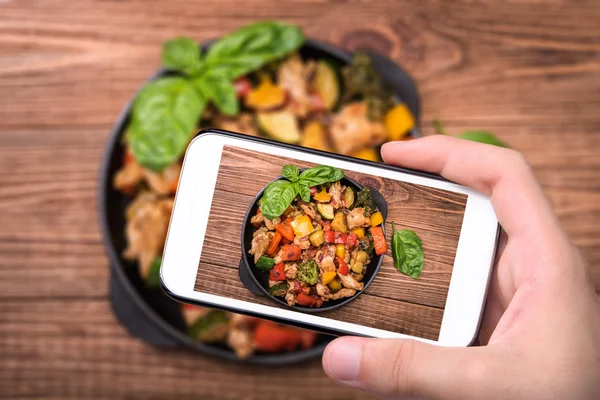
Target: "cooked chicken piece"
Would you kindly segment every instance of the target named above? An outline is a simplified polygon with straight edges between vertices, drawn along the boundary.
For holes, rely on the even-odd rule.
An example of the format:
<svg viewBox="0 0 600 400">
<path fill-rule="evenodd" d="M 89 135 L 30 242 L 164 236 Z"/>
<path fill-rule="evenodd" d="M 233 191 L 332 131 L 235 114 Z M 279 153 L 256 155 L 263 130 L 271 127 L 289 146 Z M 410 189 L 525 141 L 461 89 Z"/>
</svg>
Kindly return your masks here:
<svg viewBox="0 0 600 400">
<path fill-rule="evenodd" d="M 344 275 L 337 273 L 338 276 L 342 285 L 346 288 L 357 290 L 362 290 L 364 286 L 364 283 L 360 282 L 359 282 L 351 275 Z"/>
<path fill-rule="evenodd" d="M 260 210 L 259 208 L 259 210 L 256 215 L 255 215 L 252 217 L 250 222 L 254 225 L 256 226 L 260 226 L 265 220 L 264 216 Z"/>
<path fill-rule="evenodd" d="M 274 218 L 276 219 L 270 220 L 264 217 L 264 222 L 267 229 L 271 230 L 275 230 L 275 226 L 277 225 L 281 222 L 281 218 L 279 217 Z"/>
<path fill-rule="evenodd" d="M 125 236 L 127 240 L 127 247 L 123 253 L 124 257 L 130 260 L 137 260 L 139 264 L 141 276 L 145 278 L 149 271 L 153 260 L 161 254 L 163 249 L 173 204 L 173 199 L 160 199 L 154 194 L 147 192 L 141 192 L 128 207 L 126 211 L 126 216 L 127 222 L 125 230 Z"/>
<path fill-rule="evenodd" d="M 328 287 L 321 284 L 322 283 L 317 283 L 316 287 L 316 291 L 319 296 L 325 301 L 333 300 L 337 300 L 342 298 L 349 297 L 353 296 L 356 292 L 354 289 L 343 288 L 336 292 L 332 292 Z"/>
<path fill-rule="evenodd" d="M 150 188 L 155 192 L 162 195 L 170 194 L 175 192 L 177 188 L 177 185 L 181 170 L 181 166 L 178 162 L 167 167 L 160 172 L 155 172 L 147 169 L 143 169 L 142 172 L 145 180 Z"/>
<path fill-rule="evenodd" d="M 279 264 L 279 263 L 283 262 L 282 257 L 283 251 L 281 248 L 274 258 L 275 265 Z"/>
<path fill-rule="evenodd" d="M 325 245 L 319 250 L 315 256 L 315 259 L 319 265 L 321 273 L 325 272 L 335 271 L 334 256 L 335 258 L 335 246 L 331 245 Z"/>
<path fill-rule="evenodd" d="M 219 116 L 215 117 L 212 121 L 213 125 L 218 128 L 235 132 L 237 132 L 252 136 L 259 136 L 252 114 L 248 113 L 242 113 L 237 116 L 233 117 Z"/>
<path fill-rule="evenodd" d="M 293 245 L 294 244 L 298 246 L 303 250 L 309 249 L 311 245 L 310 241 L 308 237 L 309 236 L 301 237 L 296 236 L 293 241 Z"/>
<path fill-rule="evenodd" d="M 380 122 L 370 121 L 368 118 L 368 108 L 366 102 L 353 102 L 343 107 L 339 113 L 334 116 L 330 129 L 330 134 L 333 142 L 339 152 L 343 154 L 349 155 L 358 150 L 367 147 L 382 144 L 386 137 L 386 133 L 384 125 Z"/>
<path fill-rule="evenodd" d="M 292 279 L 292 280 L 296 279 L 297 275 L 297 263 L 286 263 L 284 267 L 285 269 L 285 275 L 287 279 Z"/>
<path fill-rule="evenodd" d="M 321 218 L 319 214 L 317 213 L 316 206 L 312 203 L 308 203 L 301 201 L 300 203 L 300 207 L 304 213 L 314 220 L 320 220 Z"/>
<path fill-rule="evenodd" d="M 227 342 L 229 346 L 233 349 L 238 357 L 242 359 L 247 358 L 254 350 L 254 346 L 252 338 L 252 331 L 248 329 L 242 329 L 239 328 L 230 330 L 227 338 Z"/>
<path fill-rule="evenodd" d="M 230 317 L 229 324 L 230 329 L 238 328 L 242 328 L 249 329 L 255 325 L 259 320 L 258 318 L 244 315 L 241 314 L 229 313 Z"/>
<path fill-rule="evenodd" d="M 344 259 L 343 257 L 344 262 L 349 263 L 350 261 L 350 253 L 346 251 L 344 254 Z"/>
<path fill-rule="evenodd" d="M 133 188 L 139 184 L 142 179 L 143 175 L 142 171 L 142 167 L 133 159 L 126 164 L 120 169 L 117 172 L 113 180 L 113 187 L 118 190 L 124 191 L 129 190 Z"/>
<path fill-rule="evenodd" d="M 342 187 L 340 183 L 336 182 L 330 186 L 329 191 L 330 196 L 331 194 L 331 199 L 330 204 L 336 209 L 341 207 L 342 205 L 341 198 L 342 200 Z"/>
<path fill-rule="evenodd" d="M 290 98 L 287 107 L 294 115 L 303 118 L 313 109 L 313 102 L 309 90 L 309 82 L 314 74 L 316 67 L 315 63 L 308 63 L 304 64 L 299 55 L 295 54 L 283 63 L 279 69 L 277 81 L 279 86 L 287 91 Z"/>
<path fill-rule="evenodd" d="M 212 311 L 211 309 L 198 306 L 199 307 L 193 307 L 183 306 L 183 316 L 187 326 L 192 325 L 198 318 L 202 317 L 208 313 Z"/>
<path fill-rule="evenodd" d="M 350 211 L 346 217 L 347 224 L 349 229 L 351 230 L 358 227 L 363 227 L 370 226 L 370 218 L 364 215 L 364 208 L 358 207 Z"/>
<path fill-rule="evenodd" d="M 364 278 L 364 274 L 359 274 L 353 273 L 352 275 L 356 281 L 360 282 Z"/>
<path fill-rule="evenodd" d="M 254 262 L 256 263 L 261 256 L 265 253 L 274 234 L 274 233 L 261 228 L 254 233 L 254 237 L 251 243 L 251 249 L 249 250 L 249 254 L 254 255 Z"/>
<path fill-rule="evenodd" d="M 288 291 L 285 296 L 285 300 L 286 300 L 289 306 L 293 306 L 295 304 L 297 295 L 295 290 L 294 287 L 294 282 L 292 281 L 288 281 Z"/>
<path fill-rule="evenodd" d="M 314 248 L 309 248 L 309 249 L 301 253 L 301 258 L 303 262 L 305 262 L 315 258 L 315 254 L 316 255 L 318 251 L 317 249 L 313 247 Z"/>
</svg>

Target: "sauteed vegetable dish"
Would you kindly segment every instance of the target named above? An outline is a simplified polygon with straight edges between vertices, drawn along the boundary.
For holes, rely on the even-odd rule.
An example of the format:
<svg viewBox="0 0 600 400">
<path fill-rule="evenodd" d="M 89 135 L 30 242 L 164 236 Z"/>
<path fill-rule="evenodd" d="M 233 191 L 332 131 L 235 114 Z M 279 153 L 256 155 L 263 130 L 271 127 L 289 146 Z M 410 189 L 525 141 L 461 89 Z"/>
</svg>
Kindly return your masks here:
<svg viewBox="0 0 600 400">
<path fill-rule="evenodd" d="M 367 267 L 373 256 L 385 254 L 387 247 L 382 225 L 384 221 L 383 216 L 374 203 L 369 187 L 365 186 L 358 193 L 355 188 L 341 184 L 339 177 L 344 175 L 341 170 L 323 166 L 307 169 L 300 173 L 296 167 L 287 165 L 283 170 L 284 179 L 272 183 L 265 189 L 258 212 L 251 218 L 251 222 L 256 228 L 249 252 L 254 258 L 255 267 L 269 275 L 269 294 L 285 298 L 289 306 L 320 307 L 326 302 L 353 296 L 365 286 L 362 282 Z M 301 188 L 288 206 L 277 198 L 277 187 L 286 186 L 307 187 L 307 194 Z M 280 215 L 273 217 L 277 212 L 276 207 L 285 209 Z"/>
</svg>

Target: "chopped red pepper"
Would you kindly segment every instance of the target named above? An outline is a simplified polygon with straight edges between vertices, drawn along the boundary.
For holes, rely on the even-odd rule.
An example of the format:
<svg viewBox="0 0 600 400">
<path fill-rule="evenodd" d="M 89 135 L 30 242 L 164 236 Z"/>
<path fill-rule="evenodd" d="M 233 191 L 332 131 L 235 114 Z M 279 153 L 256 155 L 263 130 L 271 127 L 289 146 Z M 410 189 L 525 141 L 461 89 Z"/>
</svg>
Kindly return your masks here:
<svg viewBox="0 0 600 400">
<path fill-rule="evenodd" d="M 296 279 L 293 283 L 294 290 L 296 293 L 297 294 L 301 292 L 302 291 L 302 287 L 299 281 L 297 280 Z"/>
<path fill-rule="evenodd" d="M 292 261 L 299 260 L 301 255 L 301 249 L 299 246 L 291 244 L 287 244 L 287 245 L 282 246 L 282 260 L 285 261 Z"/>
<path fill-rule="evenodd" d="M 298 332 L 300 337 L 300 341 L 302 348 L 307 349 L 313 347 L 316 341 L 317 337 L 317 333 L 313 331 L 305 330 L 301 330 Z"/>
<path fill-rule="evenodd" d="M 373 243 L 376 255 L 381 255 L 387 252 L 387 245 L 385 237 L 381 226 L 377 226 L 370 229 L 371 234 L 373 238 Z"/>
<path fill-rule="evenodd" d="M 358 235 L 353 232 L 347 235 L 346 246 L 348 249 L 355 247 L 359 242 L 359 240 Z"/>
<path fill-rule="evenodd" d="M 336 232 L 338 236 L 336 238 L 334 242 L 336 244 L 346 244 L 347 238 L 347 234 L 343 233 L 340 233 Z"/>
<path fill-rule="evenodd" d="M 266 352 L 277 352 L 290 347 L 292 343 L 297 340 L 295 333 L 291 328 L 280 326 L 268 321 L 261 321 L 257 326 L 254 332 L 253 342 L 258 350 Z"/>
<path fill-rule="evenodd" d="M 349 271 L 349 268 L 347 264 L 342 258 L 338 257 L 336 257 L 336 261 L 337 260 L 339 265 L 338 269 L 338 273 L 342 275 L 348 275 Z"/>
<path fill-rule="evenodd" d="M 278 224 L 275 228 L 277 232 L 279 232 L 282 236 L 291 241 L 293 241 L 295 236 L 291 223 L 292 222 L 292 218 L 287 218 L 287 219 Z"/>
<path fill-rule="evenodd" d="M 242 98 L 246 96 L 252 89 L 251 83 L 248 78 L 244 77 L 243 77 L 236 79 L 234 82 L 234 86 L 237 98 Z"/>
<path fill-rule="evenodd" d="M 288 238 L 283 237 L 281 241 L 282 246 L 283 245 L 292 243 L 293 242 L 287 239 Z"/>
<path fill-rule="evenodd" d="M 285 271 L 285 267 L 283 263 L 278 263 L 280 264 L 277 264 L 270 270 L 269 275 L 269 280 L 272 281 L 284 281 L 286 280 Z"/>
<path fill-rule="evenodd" d="M 303 287 L 301 291 L 303 294 L 308 295 L 310 294 L 310 287 Z"/>
<path fill-rule="evenodd" d="M 279 244 L 282 238 L 282 235 L 278 232 L 276 232 L 271 240 L 267 249 L 267 253 L 274 256 L 277 253 Z"/>
<path fill-rule="evenodd" d="M 316 302 L 315 298 L 313 297 L 308 296 L 303 293 L 301 293 L 297 295 L 296 301 L 299 305 L 307 307 L 312 307 Z"/>
<path fill-rule="evenodd" d="M 331 230 L 324 230 L 324 237 L 326 242 L 329 243 L 334 243 L 336 238 L 336 232 L 335 232 Z"/>
<path fill-rule="evenodd" d="M 347 234 L 338 232 L 335 232 L 330 230 L 326 231 L 324 229 L 324 237 L 326 242 L 329 243 L 342 244 L 346 244 L 347 238 Z"/>
<path fill-rule="evenodd" d="M 319 297 L 318 296 L 315 300 L 315 307 L 320 308 L 323 304 L 323 300 Z"/>
<path fill-rule="evenodd" d="M 331 223 L 323 220 L 320 221 L 320 222 L 322 226 L 324 231 L 331 231 Z"/>
</svg>

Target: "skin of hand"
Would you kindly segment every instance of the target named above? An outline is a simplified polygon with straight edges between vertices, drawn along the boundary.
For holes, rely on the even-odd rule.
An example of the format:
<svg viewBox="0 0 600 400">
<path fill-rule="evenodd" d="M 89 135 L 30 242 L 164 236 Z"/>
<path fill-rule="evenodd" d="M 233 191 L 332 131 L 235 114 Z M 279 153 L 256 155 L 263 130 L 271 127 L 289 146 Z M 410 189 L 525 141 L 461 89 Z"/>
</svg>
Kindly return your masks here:
<svg viewBox="0 0 600 400">
<path fill-rule="evenodd" d="M 335 340 L 327 348 L 323 357 L 323 369 L 332 378 L 342 383 L 387 398 L 482 399 L 600 399 L 600 302 L 593 286 L 586 261 L 568 238 L 523 156 L 516 151 L 439 135 L 405 142 L 391 142 L 382 147 L 382 156 L 387 163 L 439 174 L 450 180 L 470 187 L 490 197 L 498 218 L 503 229 L 479 337 L 481 346 L 462 348 L 441 347 L 407 339 L 375 339 L 344 337 Z"/>
</svg>

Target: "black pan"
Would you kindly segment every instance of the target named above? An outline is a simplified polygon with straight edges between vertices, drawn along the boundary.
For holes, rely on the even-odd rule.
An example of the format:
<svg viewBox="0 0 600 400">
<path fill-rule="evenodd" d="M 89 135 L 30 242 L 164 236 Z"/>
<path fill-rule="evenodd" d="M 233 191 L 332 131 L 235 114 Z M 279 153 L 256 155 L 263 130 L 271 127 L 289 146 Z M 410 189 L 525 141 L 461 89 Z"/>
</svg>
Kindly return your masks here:
<svg viewBox="0 0 600 400">
<path fill-rule="evenodd" d="M 238 360 L 233 351 L 223 346 L 205 344 L 194 340 L 187 336 L 185 324 L 178 303 L 170 299 L 159 290 L 151 290 L 146 287 L 139 274 L 136 265 L 124 259 L 121 255 L 126 245 L 124 235 L 125 221 L 124 217 L 125 209 L 131 199 L 112 188 L 112 179 L 117 170 L 121 167 L 124 154 L 122 142 L 123 135 L 129 121 L 129 115 L 134 95 L 119 116 L 114 126 L 103 158 L 99 176 L 98 207 L 101 228 L 111 266 L 110 289 L 110 297 L 113 310 L 120 322 L 135 336 L 157 347 L 170 348 L 188 348 L 197 352 L 229 360 Z M 375 68 L 390 87 L 395 96 L 407 105 L 418 122 L 420 114 L 419 96 L 413 81 L 400 67 L 385 57 L 366 51 L 371 56 Z M 255 354 L 244 361 L 251 363 L 265 365 L 282 365 L 300 362 L 319 357 L 332 337 L 320 335 L 314 348 L 289 353 L 273 354 Z M 300 51 L 302 56 L 308 58 L 326 58 L 342 65 L 350 63 L 352 59 L 352 53 L 323 42 L 307 40 Z M 160 69 L 148 81 L 166 75 L 167 71 Z M 416 127 L 412 133 L 412 137 L 420 137 Z M 207 42 L 201 47 L 208 48 L 211 42 Z"/>
</svg>

